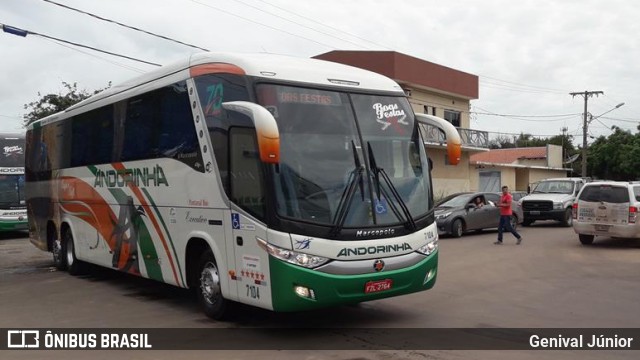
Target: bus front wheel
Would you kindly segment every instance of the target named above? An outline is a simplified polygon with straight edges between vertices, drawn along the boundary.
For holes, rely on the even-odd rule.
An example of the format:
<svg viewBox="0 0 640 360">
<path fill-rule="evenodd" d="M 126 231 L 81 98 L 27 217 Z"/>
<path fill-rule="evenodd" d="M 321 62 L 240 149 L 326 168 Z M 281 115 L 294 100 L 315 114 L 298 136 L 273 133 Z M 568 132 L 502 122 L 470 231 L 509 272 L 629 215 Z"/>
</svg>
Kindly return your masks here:
<svg viewBox="0 0 640 360">
<path fill-rule="evenodd" d="M 221 289 L 220 276 L 218 268 L 215 259 L 211 250 L 207 250 L 201 256 L 198 268 L 198 278 L 196 291 L 199 302 L 205 314 L 209 317 L 218 320 L 226 318 L 230 310 L 229 302 L 223 297 Z"/>
</svg>

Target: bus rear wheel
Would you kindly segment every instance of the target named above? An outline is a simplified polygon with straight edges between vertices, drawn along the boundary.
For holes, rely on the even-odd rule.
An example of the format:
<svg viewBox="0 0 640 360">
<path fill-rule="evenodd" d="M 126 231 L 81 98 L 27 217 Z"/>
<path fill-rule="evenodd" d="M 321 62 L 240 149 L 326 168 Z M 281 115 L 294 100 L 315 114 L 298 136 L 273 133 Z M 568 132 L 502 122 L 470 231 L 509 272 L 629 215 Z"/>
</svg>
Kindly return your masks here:
<svg viewBox="0 0 640 360">
<path fill-rule="evenodd" d="M 228 300 L 224 299 L 221 289 L 220 276 L 218 268 L 215 259 L 211 250 L 208 250 L 202 254 L 200 259 L 197 274 L 198 278 L 196 284 L 197 286 L 196 291 L 199 302 L 205 314 L 209 317 L 217 320 L 221 320 L 228 317 L 230 310 L 230 305 Z"/>
<path fill-rule="evenodd" d="M 54 240 L 51 246 L 52 250 L 51 250 L 53 258 L 53 262 L 56 269 L 62 271 L 66 270 L 66 262 L 63 255 L 61 241 L 57 240 Z"/>
<path fill-rule="evenodd" d="M 62 241 L 60 257 L 63 259 L 59 260 L 63 263 L 69 274 L 73 275 L 77 275 L 81 274 L 84 270 L 84 265 L 85 265 L 82 261 L 78 260 L 75 254 L 75 250 L 73 237 L 71 233 L 71 229 L 64 232 Z"/>
</svg>

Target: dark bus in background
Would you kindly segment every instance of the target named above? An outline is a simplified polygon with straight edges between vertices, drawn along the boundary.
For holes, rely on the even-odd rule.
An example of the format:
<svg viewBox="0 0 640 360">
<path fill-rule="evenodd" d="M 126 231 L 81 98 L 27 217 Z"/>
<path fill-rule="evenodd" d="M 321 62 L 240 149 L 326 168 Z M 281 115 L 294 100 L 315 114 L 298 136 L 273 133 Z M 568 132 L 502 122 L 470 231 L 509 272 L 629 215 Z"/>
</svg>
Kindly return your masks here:
<svg viewBox="0 0 640 360">
<path fill-rule="evenodd" d="M 27 214 L 24 189 L 25 181 L 25 174 L 24 170 L 25 158 L 25 139 L 24 134 L 9 134 L 5 133 L 0 135 L 0 148 L 2 151 L 0 158 L 0 231 L 27 230 Z"/>
</svg>

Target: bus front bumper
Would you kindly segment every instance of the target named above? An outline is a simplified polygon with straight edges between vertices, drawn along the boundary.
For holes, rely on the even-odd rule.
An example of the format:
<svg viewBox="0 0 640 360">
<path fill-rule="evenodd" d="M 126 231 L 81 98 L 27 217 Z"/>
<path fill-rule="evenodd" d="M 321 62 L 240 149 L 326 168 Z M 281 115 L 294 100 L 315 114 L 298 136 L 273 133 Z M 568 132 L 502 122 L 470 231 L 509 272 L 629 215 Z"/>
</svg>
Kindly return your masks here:
<svg viewBox="0 0 640 360">
<path fill-rule="evenodd" d="M 18 220 L 16 219 L 10 220 L 0 219 L 0 231 L 11 231 L 24 230 L 28 230 L 28 222 L 26 219 L 22 220 Z"/>
<path fill-rule="evenodd" d="M 304 268 L 270 257 L 270 266 L 272 286 L 272 302 L 274 311 L 301 311 L 346 304 L 351 304 L 412 293 L 429 289 L 435 285 L 437 272 L 438 252 L 435 252 L 413 266 L 396 270 L 365 274 L 353 275 L 339 275 L 329 274 Z M 365 293 L 365 288 L 368 284 L 388 281 L 392 284 L 389 289 L 376 292 Z M 307 288 L 314 298 L 304 297 L 296 292 L 296 287 Z"/>
</svg>

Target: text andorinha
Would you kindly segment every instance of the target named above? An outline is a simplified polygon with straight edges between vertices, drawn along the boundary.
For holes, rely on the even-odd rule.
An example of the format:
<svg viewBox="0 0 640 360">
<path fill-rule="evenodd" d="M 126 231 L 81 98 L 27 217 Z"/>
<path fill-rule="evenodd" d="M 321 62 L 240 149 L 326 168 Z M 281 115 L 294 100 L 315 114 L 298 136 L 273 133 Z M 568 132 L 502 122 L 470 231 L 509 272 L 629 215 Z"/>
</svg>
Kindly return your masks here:
<svg viewBox="0 0 640 360">
<path fill-rule="evenodd" d="M 105 171 L 98 169 L 95 175 L 94 187 L 124 187 L 130 184 L 134 185 L 138 187 L 141 185 L 148 186 L 152 185 L 157 186 L 163 185 L 168 186 L 167 179 L 161 166 L 157 165 L 155 167 L 149 168 L 137 168 L 117 170 L 109 170 Z"/>
</svg>

